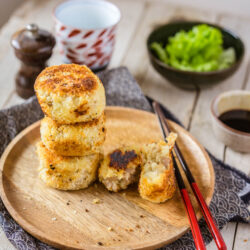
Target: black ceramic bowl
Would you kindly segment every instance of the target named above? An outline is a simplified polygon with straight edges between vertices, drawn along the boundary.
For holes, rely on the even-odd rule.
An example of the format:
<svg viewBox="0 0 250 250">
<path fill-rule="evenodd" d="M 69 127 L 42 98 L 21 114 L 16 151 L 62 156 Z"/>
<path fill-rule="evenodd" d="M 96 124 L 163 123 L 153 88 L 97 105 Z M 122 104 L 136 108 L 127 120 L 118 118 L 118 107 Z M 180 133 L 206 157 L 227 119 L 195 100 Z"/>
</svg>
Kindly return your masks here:
<svg viewBox="0 0 250 250">
<path fill-rule="evenodd" d="M 147 40 L 147 47 L 151 63 L 156 70 L 165 78 L 177 86 L 188 89 L 195 89 L 204 87 L 208 87 L 225 79 L 232 75 L 239 67 L 242 61 L 244 53 L 244 47 L 243 43 L 239 37 L 230 31 L 213 24 L 205 23 L 211 26 L 218 28 L 222 32 L 223 38 L 223 46 L 225 49 L 231 47 L 235 48 L 236 56 L 236 61 L 233 65 L 226 69 L 214 71 L 206 72 L 195 72 L 179 70 L 167 65 L 159 60 L 154 52 L 150 48 L 151 43 L 156 41 L 165 44 L 167 44 L 169 37 L 174 35 L 181 30 L 189 31 L 193 26 L 200 24 L 204 24 L 204 22 L 196 22 L 180 21 L 182 22 L 171 23 L 167 24 L 156 29 L 150 34 Z"/>
</svg>

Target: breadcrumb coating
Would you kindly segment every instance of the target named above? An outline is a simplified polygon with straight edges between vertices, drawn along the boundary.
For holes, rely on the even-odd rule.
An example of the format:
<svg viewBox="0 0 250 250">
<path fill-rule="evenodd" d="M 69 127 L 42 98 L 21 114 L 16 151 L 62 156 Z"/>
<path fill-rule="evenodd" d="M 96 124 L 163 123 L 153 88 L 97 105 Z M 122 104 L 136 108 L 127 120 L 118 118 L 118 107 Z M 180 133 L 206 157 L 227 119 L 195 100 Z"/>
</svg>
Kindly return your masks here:
<svg viewBox="0 0 250 250">
<path fill-rule="evenodd" d="M 48 186 L 54 188 L 64 190 L 77 190 L 81 189 L 86 188 L 96 179 L 98 166 L 101 158 L 101 154 L 94 154 L 86 156 L 80 157 L 69 157 L 57 155 L 48 150 L 41 141 L 37 145 L 37 152 L 39 157 L 40 163 L 38 171 L 40 179 Z"/>
<path fill-rule="evenodd" d="M 82 156 L 100 152 L 102 151 L 102 146 L 105 140 L 106 129 L 105 128 L 105 117 L 104 112 L 99 119 L 95 119 L 90 122 L 78 123 L 73 125 L 69 124 L 63 125 L 64 124 L 59 124 L 48 117 L 43 118 L 41 122 L 40 131 L 41 135 L 41 139 L 44 145 L 51 151 L 57 154 L 65 156 Z"/>
<path fill-rule="evenodd" d="M 106 101 L 105 98 L 105 93 L 103 85 L 97 76 L 87 67 L 83 65 L 69 64 L 63 64 L 61 65 L 53 66 L 45 68 L 38 76 L 34 86 L 37 97 L 43 112 L 58 123 L 65 124 L 71 124 L 79 122 L 84 122 L 99 118 L 102 114 L 104 110 Z"/>
</svg>

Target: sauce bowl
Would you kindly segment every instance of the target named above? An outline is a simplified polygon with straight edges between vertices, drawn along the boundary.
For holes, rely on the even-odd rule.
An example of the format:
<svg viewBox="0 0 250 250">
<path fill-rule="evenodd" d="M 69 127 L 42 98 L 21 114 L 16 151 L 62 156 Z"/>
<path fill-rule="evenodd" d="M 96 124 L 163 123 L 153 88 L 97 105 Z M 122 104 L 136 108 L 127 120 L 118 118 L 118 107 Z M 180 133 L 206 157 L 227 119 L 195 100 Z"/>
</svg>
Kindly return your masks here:
<svg viewBox="0 0 250 250">
<path fill-rule="evenodd" d="M 211 110 L 212 124 L 214 133 L 216 137 L 226 145 L 233 149 L 233 150 L 248 153 L 250 152 L 250 133 L 240 131 L 232 128 L 227 125 L 220 120 L 219 117 L 224 112 L 232 110 L 245 110 L 250 111 L 250 91 L 242 90 L 233 90 L 231 91 L 223 92 L 215 98 L 212 102 L 210 112 Z"/>
</svg>

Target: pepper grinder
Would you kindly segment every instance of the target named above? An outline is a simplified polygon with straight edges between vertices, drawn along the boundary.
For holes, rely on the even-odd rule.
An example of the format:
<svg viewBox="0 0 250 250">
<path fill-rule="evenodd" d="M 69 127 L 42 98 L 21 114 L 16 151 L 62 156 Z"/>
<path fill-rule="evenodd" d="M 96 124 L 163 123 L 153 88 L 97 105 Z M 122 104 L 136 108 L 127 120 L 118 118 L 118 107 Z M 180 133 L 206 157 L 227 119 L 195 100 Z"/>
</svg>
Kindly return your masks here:
<svg viewBox="0 0 250 250">
<path fill-rule="evenodd" d="M 21 97 L 26 99 L 33 95 L 34 95 L 34 83 L 39 73 L 47 66 L 46 61 L 51 57 L 53 48 L 55 45 L 55 39 L 52 34 L 45 30 L 41 29 L 35 24 L 28 24 L 25 28 L 14 33 L 11 40 L 11 44 L 14 48 L 16 57 L 21 61 L 21 66 L 16 76 L 15 81 L 17 94 Z"/>
</svg>

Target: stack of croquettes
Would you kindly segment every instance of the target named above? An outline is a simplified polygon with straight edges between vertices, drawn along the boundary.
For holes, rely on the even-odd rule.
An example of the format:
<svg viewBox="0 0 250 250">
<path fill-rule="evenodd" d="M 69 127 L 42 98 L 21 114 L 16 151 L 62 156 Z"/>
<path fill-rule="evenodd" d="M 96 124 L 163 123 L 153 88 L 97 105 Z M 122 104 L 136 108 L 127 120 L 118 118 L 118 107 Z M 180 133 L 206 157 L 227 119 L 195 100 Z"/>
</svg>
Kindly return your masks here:
<svg viewBox="0 0 250 250">
<path fill-rule="evenodd" d="M 39 171 L 39 176 L 48 186 L 59 189 L 66 190 L 76 190 L 88 187 L 96 178 L 97 174 L 97 170 L 100 160 L 102 148 L 105 138 L 105 117 L 104 113 L 105 103 L 105 91 L 103 85 L 99 79 L 88 67 L 72 64 L 52 66 L 42 71 L 35 83 L 35 91 L 40 105 L 45 115 L 41 122 L 40 132 L 42 141 L 38 143 L 37 150 L 40 162 Z"/>
</svg>

